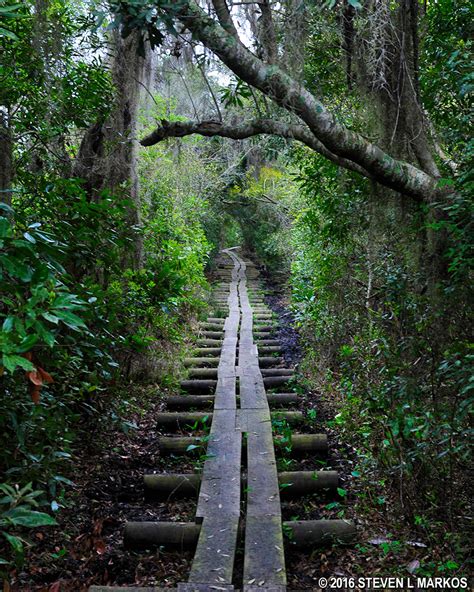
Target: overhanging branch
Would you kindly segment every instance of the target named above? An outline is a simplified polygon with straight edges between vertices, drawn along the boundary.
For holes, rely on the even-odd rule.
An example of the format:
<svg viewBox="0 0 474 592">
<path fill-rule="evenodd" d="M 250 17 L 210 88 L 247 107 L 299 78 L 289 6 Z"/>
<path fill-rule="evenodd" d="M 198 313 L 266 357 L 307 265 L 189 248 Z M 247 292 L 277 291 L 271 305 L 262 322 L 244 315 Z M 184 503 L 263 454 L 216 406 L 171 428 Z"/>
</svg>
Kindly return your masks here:
<svg viewBox="0 0 474 592">
<path fill-rule="evenodd" d="M 194 121 L 185 121 L 171 122 L 163 119 L 159 126 L 150 134 L 141 140 L 140 145 L 145 146 L 152 146 L 167 138 L 176 137 L 182 137 L 194 134 L 210 137 L 218 136 L 238 140 L 264 134 L 273 135 L 289 139 L 297 140 L 324 156 L 339 166 L 356 172 L 366 177 L 371 178 L 370 174 L 361 166 L 353 162 L 335 155 L 330 151 L 303 125 L 293 124 L 267 119 L 256 119 L 251 121 L 235 124 L 227 124 L 214 120 L 198 122 Z"/>
<path fill-rule="evenodd" d="M 380 183 L 395 190 L 425 201 L 432 201 L 437 193 L 437 180 L 411 164 L 394 158 L 376 145 L 370 143 L 361 135 L 349 129 L 336 119 L 315 96 L 275 65 L 267 65 L 257 58 L 218 22 L 207 15 L 194 0 L 184 1 L 181 9 L 176 16 L 199 40 L 222 60 L 236 75 L 249 84 L 260 90 L 283 108 L 297 115 L 310 131 L 332 155 L 336 155 L 345 161 L 350 161 L 361 167 Z"/>
</svg>

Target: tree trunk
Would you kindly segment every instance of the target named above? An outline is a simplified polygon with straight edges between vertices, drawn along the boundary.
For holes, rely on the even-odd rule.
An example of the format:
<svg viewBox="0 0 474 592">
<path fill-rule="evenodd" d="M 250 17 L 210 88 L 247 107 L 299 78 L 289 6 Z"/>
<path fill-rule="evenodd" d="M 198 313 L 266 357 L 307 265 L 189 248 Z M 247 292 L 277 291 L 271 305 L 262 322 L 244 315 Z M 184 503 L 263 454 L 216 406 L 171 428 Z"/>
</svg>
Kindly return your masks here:
<svg viewBox="0 0 474 592">
<path fill-rule="evenodd" d="M 141 222 L 141 209 L 137 171 L 138 144 L 136 137 L 139 101 L 142 81 L 145 71 L 145 60 L 137 52 L 139 36 L 134 33 L 124 40 L 118 31 L 114 31 L 112 40 L 113 46 L 112 78 L 116 91 L 115 101 L 111 111 L 105 122 L 98 122 L 87 131 L 83 139 L 74 169 L 74 175 L 85 179 L 87 188 L 92 199 L 98 199 L 101 191 L 108 190 L 113 194 L 126 196 L 130 202 L 127 214 L 129 227 L 139 227 Z M 142 239 L 138 231 L 135 235 L 133 252 L 127 255 L 124 264 L 138 269 L 142 265 Z"/>
<path fill-rule="evenodd" d="M 13 177 L 13 145 L 7 112 L 0 110 L 0 200 L 4 203 L 11 205 L 11 193 Z"/>
</svg>

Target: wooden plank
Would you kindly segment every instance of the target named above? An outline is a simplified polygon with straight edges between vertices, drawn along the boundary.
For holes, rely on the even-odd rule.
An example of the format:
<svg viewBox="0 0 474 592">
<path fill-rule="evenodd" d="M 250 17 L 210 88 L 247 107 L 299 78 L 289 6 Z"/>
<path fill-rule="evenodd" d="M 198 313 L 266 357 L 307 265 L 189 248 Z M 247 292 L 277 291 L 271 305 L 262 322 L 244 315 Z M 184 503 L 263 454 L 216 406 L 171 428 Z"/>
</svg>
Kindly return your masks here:
<svg viewBox="0 0 474 592">
<path fill-rule="evenodd" d="M 188 582 L 196 582 L 218 584 L 231 584 L 233 572 L 233 554 L 237 544 L 239 516 L 225 517 L 218 520 L 214 517 L 205 519 L 202 525 L 198 542 L 198 548 L 201 552 L 195 553 Z"/>
<path fill-rule="evenodd" d="M 234 586 L 220 583 L 216 584 L 189 583 L 188 583 L 180 583 L 178 585 L 177 592 L 234 592 L 235 589 Z M 168 592 L 171 590 L 167 589 Z"/>
<path fill-rule="evenodd" d="M 246 527 L 244 561 L 244 590 L 256 586 L 260 589 L 275 589 L 279 592 L 286 589 L 286 577 L 278 477 L 276 465 L 270 412 L 262 374 L 258 360 L 258 351 L 254 341 L 253 312 L 248 295 L 246 278 L 239 283 L 239 292 L 242 315 L 240 332 L 238 373 L 240 386 L 241 426 L 247 428 L 247 462 L 248 466 Z"/>
<path fill-rule="evenodd" d="M 285 591 L 286 581 L 285 560 L 283 542 L 281 538 L 282 525 L 280 516 L 247 516 L 246 525 L 244 568 L 244 586 L 253 584 L 272 586 L 276 585 L 282 586 Z"/>
<path fill-rule="evenodd" d="M 196 513 L 196 521 L 201 523 L 201 529 L 187 585 L 181 583 L 177 590 L 181 592 L 195 590 L 233 590 L 232 579 L 237 542 L 240 513 L 241 478 L 241 460 L 242 434 L 236 423 L 237 411 L 236 382 L 236 354 L 240 316 L 238 288 L 240 264 L 231 256 L 234 261 L 227 301 L 229 313 L 224 323 L 224 331 L 219 362 L 217 369 L 217 382 L 215 391 L 213 416 L 207 448 L 207 457 L 203 467 L 201 484 Z"/>
</svg>

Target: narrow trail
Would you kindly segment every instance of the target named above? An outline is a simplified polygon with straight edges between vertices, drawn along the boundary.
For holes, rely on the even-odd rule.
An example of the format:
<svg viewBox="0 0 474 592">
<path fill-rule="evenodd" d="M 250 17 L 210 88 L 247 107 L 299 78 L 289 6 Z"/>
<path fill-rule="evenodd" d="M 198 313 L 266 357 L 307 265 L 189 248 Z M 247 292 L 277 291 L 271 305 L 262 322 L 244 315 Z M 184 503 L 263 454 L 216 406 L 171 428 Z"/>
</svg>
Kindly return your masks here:
<svg viewBox="0 0 474 592">
<path fill-rule="evenodd" d="M 201 324 L 202 333 L 194 357 L 186 360 L 190 378 L 181 382 L 182 395 L 170 396 L 167 401 L 168 412 L 157 414 L 157 425 L 172 435 L 163 437 L 159 440 L 161 454 L 201 454 L 202 471 L 188 474 L 154 474 L 143 477 L 146 499 L 170 499 L 174 497 L 198 497 L 194 522 L 130 522 L 125 525 L 124 542 L 128 548 L 140 550 L 161 547 L 190 548 L 195 550 L 188 581 L 177 584 L 177 592 L 256 591 L 283 592 L 287 590 L 287 576 L 285 564 L 285 538 L 295 545 L 311 552 L 313 547 L 337 543 L 350 543 L 355 538 L 355 525 L 347 520 L 282 521 L 280 496 L 293 497 L 314 493 L 335 493 L 339 477 L 335 470 L 278 472 L 276 457 L 283 452 L 295 457 L 328 455 L 326 434 L 274 433 L 275 422 L 288 426 L 303 426 L 305 418 L 301 412 L 281 409 L 297 403 L 297 394 L 287 391 L 294 381 L 292 369 L 283 367 L 279 341 L 273 337 L 276 327 L 272 312 L 264 303 L 262 285 L 255 265 L 243 259 L 235 248 L 224 250 L 218 268 L 219 282 L 214 289 L 215 313 Z M 134 588 L 107 586 L 91 586 L 90 592 L 147 591 L 162 592 L 165 588 Z M 209 431 L 203 435 L 188 436 L 174 435 L 194 425 L 204 429 L 210 423 Z M 243 540 L 243 561 L 236 561 L 241 545 Z"/>
</svg>

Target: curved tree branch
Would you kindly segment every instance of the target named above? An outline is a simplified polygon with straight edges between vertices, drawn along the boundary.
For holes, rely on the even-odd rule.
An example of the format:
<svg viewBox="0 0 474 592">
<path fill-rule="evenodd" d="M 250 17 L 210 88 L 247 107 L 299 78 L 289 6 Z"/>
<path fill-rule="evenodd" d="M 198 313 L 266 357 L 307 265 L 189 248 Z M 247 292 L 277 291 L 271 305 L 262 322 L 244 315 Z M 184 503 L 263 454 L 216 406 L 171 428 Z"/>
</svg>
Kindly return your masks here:
<svg viewBox="0 0 474 592">
<path fill-rule="evenodd" d="M 212 0 L 212 4 L 216 13 L 218 19 L 223 28 L 225 29 L 237 39 L 239 39 L 238 33 L 233 21 L 230 11 L 227 5 L 227 0 Z"/>
<path fill-rule="evenodd" d="M 353 162 L 338 156 L 329 151 L 304 125 L 290 124 L 269 119 L 257 119 L 251 121 L 235 124 L 226 124 L 220 121 L 212 120 L 199 122 L 193 121 L 185 121 L 171 122 L 163 119 L 159 126 L 150 134 L 141 140 L 140 145 L 145 146 L 151 146 L 165 139 L 173 137 L 182 137 L 194 134 L 210 137 L 218 136 L 238 140 L 264 134 L 274 135 L 289 139 L 297 140 L 324 156 L 339 166 L 354 171 L 368 178 L 372 178 L 369 172 L 359 165 Z"/>
<path fill-rule="evenodd" d="M 296 114 L 308 127 L 312 133 L 326 148 L 332 154 L 356 164 L 363 168 L 381 184 L 421 200 L 432 201 L 436 193 L 436 179 L 410 164 L 393 158 L 379 147 L 369 142 L 359 134 L 350 130 L 340 123 L 315 96 L 275 65 L 266 65 L 257 58 L 217 22 L 211 18 L 193 1 L 185 2 L 176 16 L 199 40 L 222 60 L 236 75 L 249 84 L 260 90 L 285 109 Z"/>
</svg>

